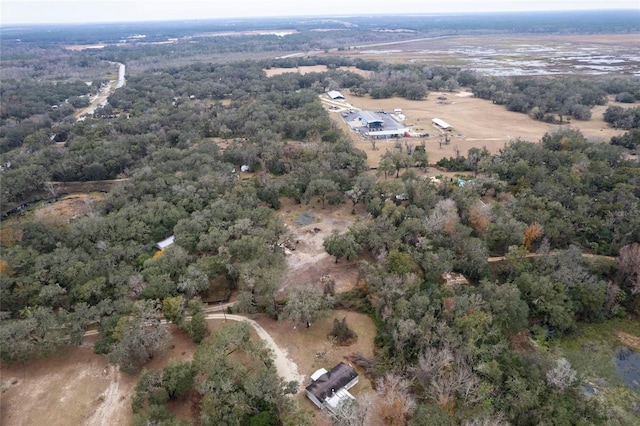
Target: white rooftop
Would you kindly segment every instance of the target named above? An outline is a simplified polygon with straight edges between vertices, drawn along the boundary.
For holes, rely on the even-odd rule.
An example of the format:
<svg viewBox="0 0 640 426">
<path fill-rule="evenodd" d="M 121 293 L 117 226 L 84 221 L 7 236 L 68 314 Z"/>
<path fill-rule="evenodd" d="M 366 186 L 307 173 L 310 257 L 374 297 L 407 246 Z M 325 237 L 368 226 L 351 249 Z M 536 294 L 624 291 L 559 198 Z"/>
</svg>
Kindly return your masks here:
<svg viewBox="0 0 640 426">
<path fill-rule="evenodd" d="M 320 368 L 310 376 L 311 380 L 316 381 L 320 377 L 328 372 L 326 369 L 322 368 Z"/>
<path fill-rule="evenodd" d="M 341 402 L 350 399 L 355 400 L 355 397 L 351 393 L 344 389 L 340 389 L 340 390 L 336 392 L 330 397 L 325 400 L 328 407 L 331 411 L 335 410 Z"/>
<path fill-rule="evenodd" d="M 433 118 L 432 121 L 435 124 L 440 127 L 444 129 L 447 129 L 451 127 L 447 122 L 438 118 Z"/>
<path fill-rule="evenodd" d="M 167 247 L 173 244 L 175 240 L 175 238 L 173 235 L 161 241 L 157 243 L 156 242 L 156 247 L 161 250 L 163 250 Z"/>
</svg>

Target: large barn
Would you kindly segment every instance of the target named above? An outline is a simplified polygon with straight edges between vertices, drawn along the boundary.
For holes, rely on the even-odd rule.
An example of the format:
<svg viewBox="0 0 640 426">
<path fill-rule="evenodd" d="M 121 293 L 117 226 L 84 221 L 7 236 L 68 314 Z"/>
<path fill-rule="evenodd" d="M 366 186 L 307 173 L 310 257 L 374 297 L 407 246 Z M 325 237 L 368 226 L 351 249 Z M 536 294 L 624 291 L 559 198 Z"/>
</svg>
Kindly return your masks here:
<svg viewBox="0 0 640 426">
<path fill-rule="evenodd" d="M 340 92 L 333 90 L 326 93 L 331 99 L 335 100 L 339 99 L 344 100 L 345 98 Z"/>
<path fill-rule="evenodd" d="M 369 128 L 382 128 L 384 125 L 384 121 L 376 114 L 372 112 L 368 111 L 359 111 L 358 115 L 364 125 Z"/>
</svg>

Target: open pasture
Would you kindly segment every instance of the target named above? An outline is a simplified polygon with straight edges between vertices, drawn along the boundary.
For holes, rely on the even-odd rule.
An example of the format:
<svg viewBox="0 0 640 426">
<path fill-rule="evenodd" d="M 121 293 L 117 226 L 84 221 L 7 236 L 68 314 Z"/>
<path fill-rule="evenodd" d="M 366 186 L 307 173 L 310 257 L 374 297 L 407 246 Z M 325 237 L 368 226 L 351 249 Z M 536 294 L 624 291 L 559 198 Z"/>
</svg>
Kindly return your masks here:
<svg viewBox="0 0 640 426">
<path fill-rule="evenodd" d="M 406 125 L 415 132 L 429 135 L 428 137 L 400 138 L 401 143 L 407 142 L 415 146 L 424 141 L 431 165 L 441 159 L 455 156 L 458 148 L 461 155 L 465 155 L 471 147 L 485 148 L 494 154 L 512 140 L 520 139 L 536 143 L 547 133 L 559 130 L 562 126 L 534 120 L 525 114 L 508 111 L 503 105 L 497 105 L 489 101 L 473 97 L 469 92 L 432 92 L 425 100 L 413 101 L 397 97 L 386 99 L 374 99 L 368 96 L 362 97 L 349 96 L 347 91 L 343 91 L 346 95 L 345 105 L 349 105 L 359 109 L 376 111 L 380 110 L 391 111 L 399 107 L 406 117 Z M 623 131 L 611 128 L 602 118 L 607 106 L 615 104 L 611 99 L 607 105 L 593 107 L 591 120 L 587 121 L 572 120 L 570 124 L 564 125 L 578 128 L 588 138 L 595 141 L 608 141 L 612 136 L 624 133 Z M 351 132 L 339 113 L 332 113 L 331 117 L 347 132 L 351 134 L 356 146 L 367 153 L 369 167 L 376 167 L 387 148 L 391 149 L 395 146 L 396 138 L 378 140 L 374 152 L 371 142 Z M 432 118 L 440 118 L 452 126 L 449 144 L 441 144 L 441 131 L 432 124 Z M 446 97 L 444 101 L 437 98 Z"/>
</svg>

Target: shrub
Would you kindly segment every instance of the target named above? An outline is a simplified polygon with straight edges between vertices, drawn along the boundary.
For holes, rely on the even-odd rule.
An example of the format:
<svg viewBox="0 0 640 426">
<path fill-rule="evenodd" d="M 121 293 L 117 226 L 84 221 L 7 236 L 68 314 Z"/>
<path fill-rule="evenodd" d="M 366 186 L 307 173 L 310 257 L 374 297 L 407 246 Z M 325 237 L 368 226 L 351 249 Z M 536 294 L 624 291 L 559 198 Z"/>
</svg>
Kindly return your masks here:
<svg viewBox="0 0 640 426">
<path fill-rule="evenodd" d="M 334 319 L 333 327 L 328 336 L 331 338 L 335 338 L 336 342 L 339 346 L 349 346 L 357 341 L 357 335 L 354 331 L 350 329 L 346 321 L 346 316 L 341 321 Z"/>
</svg>

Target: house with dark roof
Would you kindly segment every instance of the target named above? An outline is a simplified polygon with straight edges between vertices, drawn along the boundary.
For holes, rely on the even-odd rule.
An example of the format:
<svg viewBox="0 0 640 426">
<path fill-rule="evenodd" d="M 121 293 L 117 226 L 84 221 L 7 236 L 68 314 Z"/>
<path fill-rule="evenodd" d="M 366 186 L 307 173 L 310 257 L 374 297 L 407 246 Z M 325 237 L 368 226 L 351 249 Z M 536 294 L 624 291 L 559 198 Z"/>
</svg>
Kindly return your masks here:
<svg viewBox="0 0 640 426">
<path fill-rule="evenodd" d="M 332 411 L 338 407 L 340 403 L 348 399 L 355 400 L 355 397 L 347 391 L 358 383 L 358 375 L 352 367 L 344 362 L 340 362 L 329 371 L 323 368 L 320 369 L 311 375 L 311 383 L 305 388 L 307 397 L 320 409 L 326 408 Z"/>
</svg>

